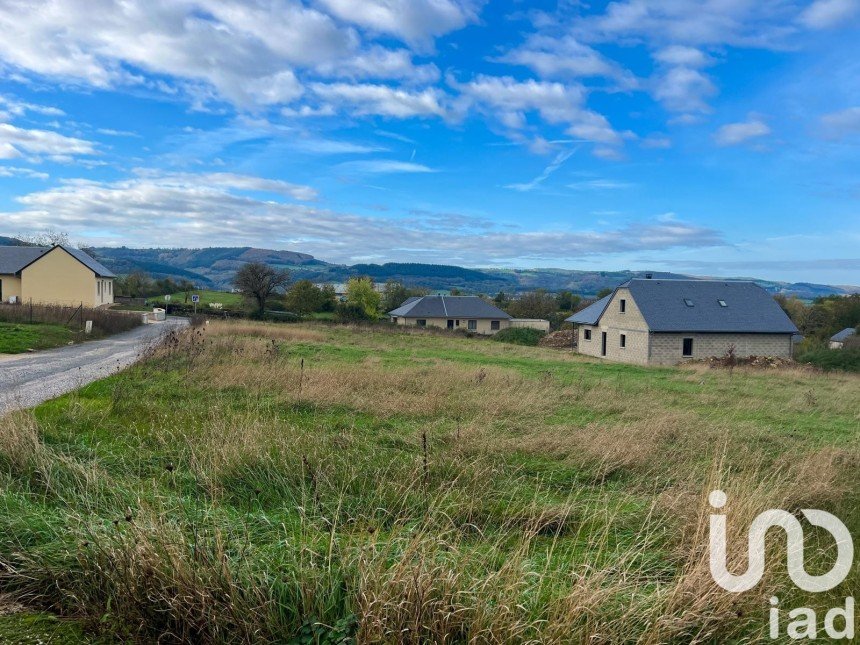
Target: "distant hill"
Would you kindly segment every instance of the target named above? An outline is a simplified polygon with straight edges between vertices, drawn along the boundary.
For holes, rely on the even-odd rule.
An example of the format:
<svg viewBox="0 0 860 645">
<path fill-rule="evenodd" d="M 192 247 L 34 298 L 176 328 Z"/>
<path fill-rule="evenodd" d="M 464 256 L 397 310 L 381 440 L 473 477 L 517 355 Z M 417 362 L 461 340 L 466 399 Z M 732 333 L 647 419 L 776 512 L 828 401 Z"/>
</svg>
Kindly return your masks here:
<svg viewBox="0 0 860 645">
<path fill-rule="evenodd" d="M 93 250 L 104 264 L 120 275 L 142 270 L 157 277 L 168 277 L 189 279 L 202 286 L 214 288 L 226 288 L 239 267 L 248 262 L 262 262 L 280 267 L 290 268 L 308 265 L 324 264 L 314 259 L 311 255 L 289 251 L 279 251 L 246 247 L 226 247 L 195 249 L 140 249 L 124 247 L 100 247 Z"/>
<path fill-rule="evenodd" d="M 0 246 L 17 246 L 22 244 L 22 242 L 15 238 L 0 236 Z"/>
<path fill-rule="evenodd" d="M 125 247 L 100 247 L 92 250 L 101 261 L 119 275 L 142 270 L 155 276 L 193 280 L 200 288 L 227 289 L 235 272 L 246 262 L 258 261 L 289 270 L 295 279 L 308 279 L 315 282 L 343 282 L 356 275 L 369 276 L 380 283 L 392 278 L 409 286 L 438 290 L 455 288 L 472 293 L 494 294 L 502 291 L 513 293 L 542 288 L 552 291 L 567 290 L 590 297 L 605 288 L 611 288 L 632 277 L 644 277 L 645 272 L 629 271 L 585 271 L 561 269 L 511 269 L 485 268 L 475 269 L 449 265 L 409 263 L 361 264 L 350 266 L 327 263 L 304 253 L 244 247 L 226 247 L 195 249 L 137 249 Z M 788 283 L 750 278 L 773 294 L 795 295 L 807 300 L 826 295 L 860 292 L 860 287 L 826 285 L 810 283 Z M 693 277 L 685 274 L 653 272 L 654 279 L 678 279 Z"/>
</svg>

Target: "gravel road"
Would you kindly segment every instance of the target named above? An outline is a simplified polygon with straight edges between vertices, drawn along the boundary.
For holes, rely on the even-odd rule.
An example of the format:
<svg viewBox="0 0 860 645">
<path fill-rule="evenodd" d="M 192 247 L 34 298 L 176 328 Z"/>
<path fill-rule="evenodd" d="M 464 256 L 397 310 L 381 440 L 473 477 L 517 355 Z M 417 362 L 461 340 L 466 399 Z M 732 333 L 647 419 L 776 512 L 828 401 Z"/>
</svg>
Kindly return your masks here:
<svg viewBox="0 0 860 645">
<path fill-rule="evenodd" d="M 165 322 L 145 325 L 131 331 L 100 340 L 31 354 L 19 355 L 12 357 L 0 356 L 0 414 L 14 409 L 29 408 L 122 370 L 138 360 L 143 349 L 168 331 L 188 325 L 187 319 L 171 319 Z"/>
</svg>

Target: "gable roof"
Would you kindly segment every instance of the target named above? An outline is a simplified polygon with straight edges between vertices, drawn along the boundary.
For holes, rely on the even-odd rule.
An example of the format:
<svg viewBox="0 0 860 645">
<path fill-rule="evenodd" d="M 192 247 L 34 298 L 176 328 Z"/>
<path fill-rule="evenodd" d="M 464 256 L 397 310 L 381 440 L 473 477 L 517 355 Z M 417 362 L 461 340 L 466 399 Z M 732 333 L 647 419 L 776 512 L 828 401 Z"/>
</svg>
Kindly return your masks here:
<svg viewBox="0 0 860 645">
<path fill-rule="evenodd" d="M 569 317 L 565 321 L 579 324 L 596 325 L 611 299 L 612 293 L 598 300 L 592 304 Z"/>
<path fill-rule="evenodd" d="M 0 246 L 0 275 L 12 275 L 17 273 L 25 267 L 46 253 L 50 249 L 41 247 L 23 246 Z"/>
<path fill-rule="evenodd" d="M 85 252 L 79 249 L 57 245 L 53 247 L 0 247 L 0 274 L 15 274 L 21 272 L 51 251 L 58 248 L 66 252 L 94 273 L 97 277 L 108 278 L 116 278 L 115 274 Z M 6 271 L 5 269 L 14 267 L 14 270 Z"/>
<path fill-rule="evenodd" d="M 619 288 L 627 288 L 651 331 L 656 332 L 747 333 L 777 333 L 796 334 L 798 330 L 772 296 L 753 282 L 745 281 L 633 279 L 618 287 L 608 299 L 612 299 Z M 607 301 L 596 317 L 588 316 L 595 321 L 580 324 L 596 324 L 606 307 Z"/>
<path fill-rule="evenodd" d="M 72 248 L 60 247 L 95 273 L 98 277 L 109 278 L 114 278 L 117 276 L 87 253 L 77 248 Z"/>
<path fill-rule="evenodd" d="M 389 312 L 390 316 L 412 318 L 451 318 L 494 319 L 511 319 L 511 316 L 495 306 L 476 296 L 453 296 L 429 295 L 428 296 L 414 297 L 408 299 L 399 307 Z"/>
<path fill-rule="evenodd" d="M 831 341 L 840 342 L 847 340 L 850 337 L 856 334 L 856 328 L 846 328 L 833 335 L 830 339 Z"/>
</svg>

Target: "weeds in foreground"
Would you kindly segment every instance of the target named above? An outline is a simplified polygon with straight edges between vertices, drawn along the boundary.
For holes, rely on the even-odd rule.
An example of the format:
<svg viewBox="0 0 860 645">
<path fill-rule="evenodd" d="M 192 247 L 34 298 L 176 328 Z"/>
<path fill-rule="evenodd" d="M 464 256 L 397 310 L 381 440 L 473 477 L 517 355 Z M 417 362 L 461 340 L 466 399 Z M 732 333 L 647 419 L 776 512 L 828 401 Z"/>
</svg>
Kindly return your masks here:
<svg viewBox="0 0 860 645">
<path fill-rule="evenodd" d="M 733 377 L 684 371 L 615 369 L 537 352 L 520 363 L 522 349 L 458 339 L 362 335 L 367 332 L 277 327 L 243 322 L 174 334 L 133 370 L 31 413 L 15 413 L 0 420 L 0 590 L 29 605 L 80 618 L 90 629 L 125 639 L 171 642 L 541 642 L 570 643 L 754 641 L 763 634 L 769 591 L 785 587 L 785 576 L 777 568 L 757 592 L 740 596 L 721 591 L 710 578 L 706 553 L 709 491 L 720 486 L 732 499 L 730 544 L 739 567 L 748 521 L 764 508 L 824 507 L 838 512 L 856 498 L 856 414 L 843 403 L 858 383 L 849 379 L 768 375 L 783 387 L 769 398 L 759 376 L 736 370 Z M 811 415 L 828 436 L 808 435 L 780 426 Z M 773 540 L 771 562 L 780 561 L 780 543 Z M 815 390 L 814 406 L 802 395 Z M 809 557 L 825 559 L 825 548 Z"/>
</svg>

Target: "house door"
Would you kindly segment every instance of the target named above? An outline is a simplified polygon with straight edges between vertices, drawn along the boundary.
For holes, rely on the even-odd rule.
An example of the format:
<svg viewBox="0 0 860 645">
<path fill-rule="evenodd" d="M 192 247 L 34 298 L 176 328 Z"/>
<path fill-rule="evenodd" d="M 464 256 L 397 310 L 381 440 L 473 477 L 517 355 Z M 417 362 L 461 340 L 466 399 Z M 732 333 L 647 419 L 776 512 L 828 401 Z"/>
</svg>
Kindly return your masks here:
<svg viewBox="0 0 860 645">
<path fill-rule="evenodd" d="M 607 334 L 606 332 L 602 332 L 601 337 L 601 354 L 602 356 L 606 356 L 607 352 Z"/>
<path fill-rule="evenodd" d="M 448 320 L 447 321 L 447 329 L 449 330 L 453 330 L 454 328 L 454 320 L 450 319 Z"/>
</svg>

